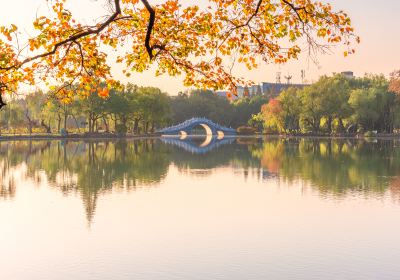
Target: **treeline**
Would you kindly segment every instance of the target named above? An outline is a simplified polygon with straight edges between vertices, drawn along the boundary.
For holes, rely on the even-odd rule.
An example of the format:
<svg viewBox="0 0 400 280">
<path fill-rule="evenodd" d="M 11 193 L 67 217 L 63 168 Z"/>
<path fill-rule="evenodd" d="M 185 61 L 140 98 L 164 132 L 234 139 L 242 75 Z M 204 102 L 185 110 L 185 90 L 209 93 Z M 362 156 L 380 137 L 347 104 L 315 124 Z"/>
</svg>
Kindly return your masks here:
<svg viewBox="0 0 400 280">
<path fill-rule="evenodd" d="M 395 90 L 396 79 L 393 77 L 391 81 L 387 80 L 383 75 L 368 75 L 362 78 L 348 78 L 343 75 L 339 74 L 332 77 L 324 76 L 317 82 L 303 89 L 291 88 L 282 92 L 278 98 L 269 100 L 268 104 L 263 106 L 260 114 L 252 118 L 262 122 L 266 131 L 272 133 L 323 133 L 327 134 L 340 133 L 362 133 L 374 131 L 378 133 L 392 133 L 400 127 L 400 96 Z"/>
<path fill-rule="evenodd" d="M 324 134 L 361 133 L 376 131 L 378 133 L 392 133 L 400 129 L 400 73 L 395 73 L 390 80 L 381 75 L 369 75 L 362 78 L 349 78 L 339 74 L 332 77 L 323 76 L 318 82 L 303 88 L 290 88 L 284 91 L 276 98 L 271 99 L 268 95 L 261 94 L 237 99 L 233 101 L 206 90 L 197 90 L 181 93 L 176 96 L 170 96 L 155 87 L 140 87 L 130 84 L 118 89 L 107 90 L 107 94 L 103 94 L 106 88 L 102 85 L 88 93 L 71 94 L 62 97 L 52 92 L 45 93 L 38 91 L 22 98 L 9 101 L 7 106 L 0 111 L 0 133 L 57 133 L 70 132 L 81 133 L 114 132 L 120 134 L 145 134 L 154 132 L 159 128 L 182 122 L 193 117 L 206 117 L 222 125 L 234 128 L 251 125 L 256 130 L 271 133 L 285 133 L 296 134 L 301 133 Z"/>
<path fill-rule="evenodd" d="M 268 102 L 268 98 L 264 96 L 247 97 L 231 102 L 226 98 L 217 95 L 211 91 L 197 90 L 181 93 L 176 96 L 169 96 L 158 88 L 150 87 L 140 87 L 130 84 L 120 90 L 112 89 L 107 92 L 107 96 L 103 95 L 102 85 L 96 90 L 88 94 L 77 94 L 61 98 L 51 91 L 46 93 L 39 91 L 30 94 L 23 98 L 10 100 L 7 106 L 0 111 L 0 128 L 2 133 L 57 133 L 62 132 L 89 133 L 108 132 L 141 134 L 146 133 L 151 133 L 162 127 L 182 122 L 193 117 L 205 117 L 223 125 L 236 128 L 246 124 L 253 115 L 260 112 L 262 105 Z"/>
<path fill-rule="evenodd" d="M 158 88 L 148 87 L 140 87 L 129 84 L 120 90 L 111 89 L 106 96 L 102 96 L 102 85 L 96 90 L 86 96 L 76 95 L 62 98 L 51 92 L 45 93 L 38 91 L 28 95 L 24 98 L 13 100 L 0 112 L 0 126 L 3 132 L 16 133 L 28 133 L 39 132 L 54 133 L 72 131 L 80 133 L 85 132 L 93 133 L 98 132 L 137 133 L 149 133 L 168 122 L 170 114 L 169 96 Z"/>
</svg>

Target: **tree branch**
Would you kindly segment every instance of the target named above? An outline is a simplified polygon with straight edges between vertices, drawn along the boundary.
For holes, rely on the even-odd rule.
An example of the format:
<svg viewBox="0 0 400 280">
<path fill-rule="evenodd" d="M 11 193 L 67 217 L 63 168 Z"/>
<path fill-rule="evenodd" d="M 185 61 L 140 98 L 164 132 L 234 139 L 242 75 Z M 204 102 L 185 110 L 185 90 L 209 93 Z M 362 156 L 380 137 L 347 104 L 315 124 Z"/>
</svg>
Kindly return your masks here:
<svg viewBox="0 0 400 280">
<path fill-rule="evenodd" d="M 225 42 L 235 30 L 240 29 L 249 25 L 252 20 L 258 13 L 260 8 L 263 1 L 264 0 L 259 0 L 257 4 L 256 8 L 254 11 L 245 23 L 238 25 L 237 25 L 231 21 L 227 21 L 234 25 L 228 32 L 227 30 L 227 34 L 225 37 L 216 49 L 218 50 Z"/>
<path fill-rule="evenodd" d="M 151 45 L 151 38 L 152 32 L 154 28 L 155 18 L 156 20 L 156 14 L 154 8 L 149 4 L 148 0 L 141 0 L 145 7 L 149 13 L 150 14 L 146 33 L 145 42 L 145 46 L 150 59 L 151 60 L 152 60 L 160 53 L 152 54 L 155 49 L 161 50 L 165 50 L 165 45 L 161 45 L 157 44 Z"/>
<path fill-rule="evenodd" d="M 52 50 L 32 57 L 27 58 L 21 62 L 7 67 L 1 67 L 0 69 L 7 71 L 13 69 L 19 68 L 25 64 L 40 58 L 44 58 L 51 55 L 55 54 L 58 49 L 68 43 L 74 42 L 81 38 L 94 34 L 98 34 L 102 31 L 114 21 L 116 20 L 118 16 L 121 12 L 120 0 L 114 0 L 115 10 L 114 12 L 106 21 L 99 25 L 97 25 L 97 28 L 89 28 L 85 31 L 81 31 L 55 44 Z"/>
<path fill-rule="evenodd" d="M 147 0 L 141 0 L 141 2 L 142 2 L 149 13 L 149 18 L 146 35 L 145 40 L 145 46 L 147 51 L 150 58 L 150 60 L 152 60 L 154 56 L 153 53 L 153 48 L 150 43 L 152 31 L 154 27 L 155 17 L 155 11 L 151 6 Z"/>
<path fill-rule="evenodd" d="M 305 7 L 297 7 L 292 3 L 287 0 L 282 0 L 282 2 L 289 6 L 296 14 L 299 20 L 304 23 L 304 21 L 299 13 L 299 11 L 304 10 L 307 14 L 307 12 Z"/>
<path fill-rule="evenodd" d="M 3 101 L 3 90 L 7 88 L 7 86 L 3 84 L 0 84 L 0 111 L 4 106 L 8 105 Z"/>
</svg>

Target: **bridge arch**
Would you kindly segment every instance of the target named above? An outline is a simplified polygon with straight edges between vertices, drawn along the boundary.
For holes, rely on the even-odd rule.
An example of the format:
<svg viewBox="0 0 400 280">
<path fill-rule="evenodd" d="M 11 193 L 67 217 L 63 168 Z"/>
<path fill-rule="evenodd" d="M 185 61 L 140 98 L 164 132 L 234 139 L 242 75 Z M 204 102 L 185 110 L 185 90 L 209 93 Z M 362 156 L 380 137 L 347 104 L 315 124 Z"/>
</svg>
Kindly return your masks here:
<svg viewBox="0 0 400 280">
<path fill-rule="evenodd" d="M 206 135 L 214 135 L 221 139 L 225 137 L 225 135 L 236 135 L 236 130 L 231 128 L 225 127 L 215 123 L 208 119 L 204 118 L 193 118 L 183 122 L 179 124 L 162 129 L 157 132 L 163 135 L 180 135 L 181 139 L 185 139 L 189 135 L 190 135 L 194 127 L 200 126 L 204 128 L 206 132 Z"/>
<path fill-rule="evenodd" d="M 223 131 L 217 131 L 217 139 L 222 139 L 226 136 L 225 135 Z"/>
<path fill-rule="evenodd" d="M 190 129 L 187 129 L 191 131 L 187 131 L 187 133 L 192 134 L 192 131 L 199 127 L 200 127 L 205 130 L 204 131 L 206 136 L 210 135 L 214 135 L 215 134 L 213 130 L 210 126 L 205 123 L 198 123 L 197 125 L 193 125 Z"/>
<path fill-rule="evenodd" d="M 182 130 L 181 132 L 180 130 L 180 138 L 181 140 L 185 140 L 188 136 L 187 132 L 186 132 Z"/>
</svg>

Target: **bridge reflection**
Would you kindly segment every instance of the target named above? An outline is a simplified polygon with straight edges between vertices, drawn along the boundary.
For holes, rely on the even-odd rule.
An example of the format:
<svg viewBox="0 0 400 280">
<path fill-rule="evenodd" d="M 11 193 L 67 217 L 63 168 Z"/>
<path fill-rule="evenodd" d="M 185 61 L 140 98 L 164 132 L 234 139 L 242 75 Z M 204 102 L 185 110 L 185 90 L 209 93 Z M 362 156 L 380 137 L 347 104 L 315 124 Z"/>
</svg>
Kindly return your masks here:
<svg viewBox="0 0 400 280">
<path fill-rule="evenodd" d="M 164 137 L 160 138 L 163 143 L 176 146 L 184 150 L 193 154 L 205 154 L 223 145 L 231 144 L 235 141 L 236 137 L 225 137 L 221 139 L 220 137 L 213 135 L 208 135 L 205 137 L 190 136 L 182 137 Z M 198 143 L 200 139 L 200 144 Z"/>
</svg>

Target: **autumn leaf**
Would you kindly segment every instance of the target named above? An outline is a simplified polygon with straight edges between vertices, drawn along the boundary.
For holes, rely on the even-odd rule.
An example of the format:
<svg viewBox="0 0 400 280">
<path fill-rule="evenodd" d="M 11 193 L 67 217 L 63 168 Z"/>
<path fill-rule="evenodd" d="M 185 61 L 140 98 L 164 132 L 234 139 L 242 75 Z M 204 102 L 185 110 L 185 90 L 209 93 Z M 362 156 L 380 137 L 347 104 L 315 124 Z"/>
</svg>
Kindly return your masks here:
<svg viewBox="0 0 400 280">
<path fill-rule="evenodd" d="M 21 83 L 34 84 L 43 81 L 53 81 L 60 89 L 67 84 L 81 84 L 91 92 L 92 86 L 104 81 L 108 87 L 118 83 L 112 78 L 108 55 L 104 50 L 105 45 L 119 54 L 116 63 L 122 64 L 125 75 L 129 77 L 132 73 L 145 71 L 154 65 L 157 75 L 183 75 L 184 85 L 214 89 L 233 89 L 238 84 L 245 84 L 249 82 L 232 74 L 232 68 L 236 63 L 243 64 L 249 69 L 255 68 L 260 64 L 255 61 L 271 62 L 281 64 L 298 57 L 305 42 L 316 50 L 321 46 L 343 44 L 345 56 L 354 53 L 352 45 L 361 40 L 355 34 L 349 16 L 344 12 L 334 10 L 331 5 L 312 0 L 292 0 L 288 1 L 258 0 L 235 1 L 227 0 L 208 0 L 209 8 L 203 8 L 195 4 L 191 5 L 179 0 L 165 0 L 156 4 L 143 0 L 112 0 L 115 9 L 108 15 L 101 17 L 95 25 L 88 26 L 75 18 L 65 6 L 70 0 L 52 0 L 51 12 L 45 15 L 38 15 L 32 24 L 38 34 L 25 42 L 29 53 L 23 55 L 17 50 L 16 25 L 0 26 L 0 88 L 2 93 L 12 93 L 17 91 Z M 106 98 L 109 91 L 101 90 L 98 94 Z"/>
</svg>

